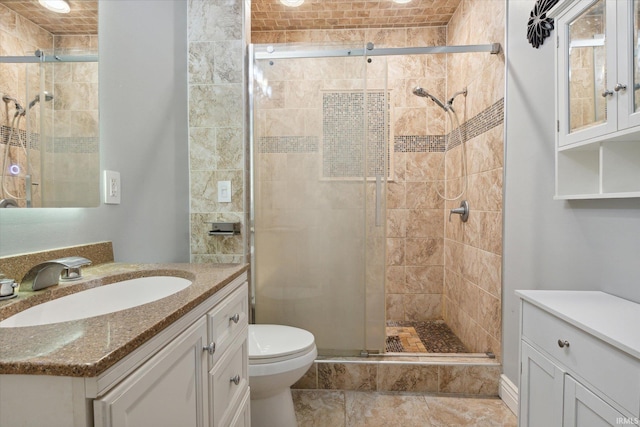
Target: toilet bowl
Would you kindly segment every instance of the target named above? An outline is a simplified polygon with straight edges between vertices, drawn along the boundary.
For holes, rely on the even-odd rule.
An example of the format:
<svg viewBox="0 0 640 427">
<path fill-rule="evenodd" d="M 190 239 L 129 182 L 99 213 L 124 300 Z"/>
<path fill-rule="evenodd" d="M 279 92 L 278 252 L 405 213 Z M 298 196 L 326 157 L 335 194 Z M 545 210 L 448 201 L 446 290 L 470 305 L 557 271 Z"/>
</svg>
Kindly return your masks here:
<svg viewBox="0 0 640 427">
<path fill-rule="evenodd" d="M 251 427 L 297 427 L 290 387 L 304 375 L 316 359 L 317 353 L 313 334 L 305 330 L 293 327 L 280 325 L 249 325 L 249 383 L 251 390 Z"/>
</svg>

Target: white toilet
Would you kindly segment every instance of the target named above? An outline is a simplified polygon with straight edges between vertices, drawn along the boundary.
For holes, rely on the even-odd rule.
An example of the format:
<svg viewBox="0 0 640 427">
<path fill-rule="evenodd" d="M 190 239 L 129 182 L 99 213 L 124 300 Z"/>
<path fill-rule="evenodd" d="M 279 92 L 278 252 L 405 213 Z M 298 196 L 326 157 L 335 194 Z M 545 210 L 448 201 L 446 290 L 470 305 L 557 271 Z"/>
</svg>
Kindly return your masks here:
<svg viewBox="0 0 640 427">
<path fill-rule="evenodd" d="M 251 390 L 251 427 L 297 427 L 290 387 L 306 373 L 316 358 L 317 352 L 313 334 L 305 330 L 293 327 L 280 325 L 253 325 L 249 326 L 249 383 Z"/>
</svg>

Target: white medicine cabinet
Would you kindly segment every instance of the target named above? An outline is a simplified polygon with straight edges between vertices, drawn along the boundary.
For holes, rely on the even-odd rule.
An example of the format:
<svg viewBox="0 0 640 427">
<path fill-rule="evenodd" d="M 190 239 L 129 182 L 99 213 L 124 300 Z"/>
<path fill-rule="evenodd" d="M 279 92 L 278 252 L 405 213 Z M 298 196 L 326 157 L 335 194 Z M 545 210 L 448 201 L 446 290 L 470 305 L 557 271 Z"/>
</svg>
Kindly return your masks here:
<svg viewBox="0 0 640 427">
<path fill-rule="evenodd" d="M 640 0 L 563 0 L 548 15 L 555 18 L 557 32 L 556 65 L 556 109 L 557 127 L 556 150 L 556 199 L 587 199 L 640 197 L 640 74 L 639 51 Z"/>
</svg>

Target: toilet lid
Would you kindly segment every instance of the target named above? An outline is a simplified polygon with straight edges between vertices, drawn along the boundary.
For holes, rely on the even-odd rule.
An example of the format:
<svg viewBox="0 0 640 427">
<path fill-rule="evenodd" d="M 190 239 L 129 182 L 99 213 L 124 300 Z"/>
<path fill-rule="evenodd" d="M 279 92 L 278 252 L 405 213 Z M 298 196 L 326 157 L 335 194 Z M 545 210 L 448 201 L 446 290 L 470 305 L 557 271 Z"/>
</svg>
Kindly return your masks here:
<svg viewBox="0 0 640 427">
<path fill-rule="evenodd" d="M 315 345 L 313 334 L 303 329 L 281 325 L 256 325 L 250 324 L 249 329 L 248 350 L 250 359 L 269 359 L 309 352 Z"/>
</svg>

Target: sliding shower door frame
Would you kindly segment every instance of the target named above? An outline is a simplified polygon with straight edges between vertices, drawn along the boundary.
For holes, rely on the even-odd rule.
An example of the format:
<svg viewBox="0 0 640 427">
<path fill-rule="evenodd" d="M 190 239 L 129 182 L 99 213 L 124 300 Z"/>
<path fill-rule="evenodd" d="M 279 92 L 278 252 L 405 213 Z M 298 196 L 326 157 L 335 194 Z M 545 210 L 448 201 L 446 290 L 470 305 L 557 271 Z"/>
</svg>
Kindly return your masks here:
<svg viewBox="0 0 640 427">
<path fill-rule="evenodd" d="M 496 54 L 502 50 L 499 43 L 480 45 L 412 47 L 408 48 L 375 48 L 373 43 L 367 43 L 364 48 L 306 49 L 300 46 L 289 46 L 282 44 L 249 44 L 248 49 L 248 85 L 249 95 L 248 99 L 249 141 L 248 153 L 249 157 L 249 227 L 250 235 L 249 240 L 251 264 L 251 320 L 255 323 L 256 315 L 256 264 L 255 237 L 255 215 L 256 211 L 255 188 L 256 171 L 255 158 L 256 153 L 255 140 L 255 117 L 254 113 L 255 103 L 254 95 L 255 81 L 255 60 L 266 60 L 316 58 L 361 57 L 366 61 L 368 57 L 383 56 L 444 54 L 451 53 L 467 53 L 484 52 Z M 366 356 L 371 353 L 384 352 L 385 344 L 384 282 L 385 278 L 385 251 L 383 243 L 381 264 L 382 275 L 381 280 L 382 304 L 374 304 L 376 310 L 381 312 L 377 315 L 370 313 L 366 303 L 367 291 L 366 284 L 364 289 L 365 299 L 364 340 L 365 346 L 359 353 Z M 387 179 L 377 179 L 376 196 L 386 195 L 386 190 L 381 192 L 379 188 L 381 180 L 386 183 Z M 366 98 L 367 88 L 367 74 L 365 69 L 363 74 L 364 84 L 363 90 Z M 386 220 L 381 223 L 382 231 L 381 241 L 385 241 L 386 233 L 384 233 Z M 367 175 L 365 172 L 364 183 L 365 199 L 367 196 Z M 378 223 L 380 215 L 379 200 L 375 208 Z M 385 83 L 385 105 L 388 105 L 387 90 Z M 385 156 L 384 170 L 388 170 L 386 162 L 387 156 Z M 385 122 L 385 129 L 390 124 Z M 366 253 L 365 255 L 365 269 L 366 269 Z M 392 144 L 393 140 L 386 143 Z M 367 276 L 365 271 L 365 281 Z"/>
</svg>

